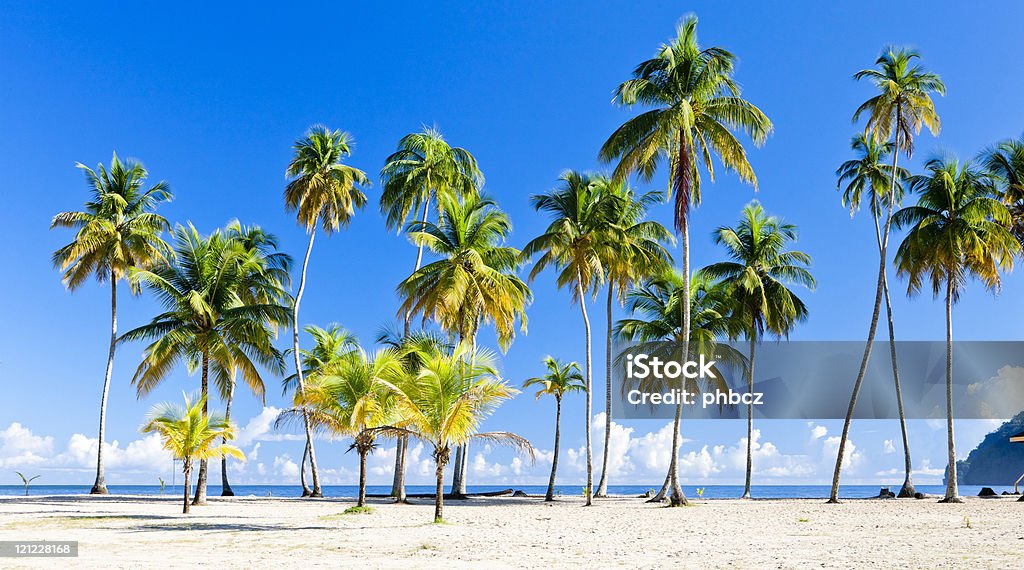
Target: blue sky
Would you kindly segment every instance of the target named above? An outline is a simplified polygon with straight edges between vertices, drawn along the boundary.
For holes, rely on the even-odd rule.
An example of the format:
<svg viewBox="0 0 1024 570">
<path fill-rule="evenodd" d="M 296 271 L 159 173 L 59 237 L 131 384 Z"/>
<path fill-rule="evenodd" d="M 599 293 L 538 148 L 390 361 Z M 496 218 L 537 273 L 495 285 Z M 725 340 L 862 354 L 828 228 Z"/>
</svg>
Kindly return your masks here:
<svg viewBox="0 0 1024 570">
<path fill-rule="evenodd" d="M 941 137 L 920 136 L 912 169 L 937 148 L 969 157 L 986 145 L 1024 131 L 1017 24 L 1024 15 L 1019 4 L 895 3 L 745 5 L 708 2 L 474 5 L 440 4 L 281 6 L 248 3 L 244 10 L 205 4 L 116 6 L 97 2 L 55 10 L 13 1 L 0 13 L 0 156 L 3 194 L 0 292 L 8 304 L 0 334 L 0 484 L 17 482 L 11 470 L 21 467 L 42 472 L 47 483 L 89 483 L 109 318 L 109 290 L 93 283 L 70 295 L 49 263 L 50 254 L 72 236 L 47 230 L 54 212 L 80 207 L 87 190 L 73 163 L 108 163 L 112 151 L 144 161 L 154 180 L 167 180 L 177 197 L 160 213 L 208 232 L 236 217 L 275 232 L 288 253 L 300 255 L 306 238 L 283 208 L 284 171 L 293 141 L 315 122 L 349 131 L 357 141 L 350 163 L 375 175 L 400 137 L 425 125 L 437 125 L 452 143 L 473 151 L 487 178 L 486 189 L 512 217 L 512 245 L 521 246 L 548 222 L 529 208 L 528 196 L 550 189 L 562 169 L 594 170 L 596 151 L 611 131 L 634 113 L 610 105 L 614 87 L 673 33 L 676 22 L 688 11 L 699 15 L 702 43 L 727 47 L 740 57 L 737 75 L 746 95 L 770 116 L 777 130 L 764 147 L 749 152 L 761 184 L 759 193 L 726 174 L 705 191 L 705 203 L 693 214 L 693 266 L 718 260 L 710 230 L 734 221 L 742 205 L 754 198 L 801 228 L 800 248 L 812 254 L 819 290 L 806 296 L 811 316 L 793 338 L 855 340 L 865 335 L 873 292 L 874 248 L 867 216 L 851 220 L 835 191 L 834 168 L 849 156 L 850 114 L 872 91 L 850 79 L 889 43 L 917 46 L 946 83 L 949 95 L 936 101 L 943 125 Z M 302 313 L 303 323 L 341 323 L 369 343 L 380 326 L 396 317 L 395 286 L 412 268 L 415 251 L 403 237 L 387 232 L 375 207 L 379 186 L 368 189 L 373 205 L 358 215 L 349 230 L 316 243 Z M 142 347 L 129 344 L 118 352 L 109 408 L 108 442 L 119 442 L 107 477 L 110 483 L 150 483 L 170 472 L 157 447 L 136 432 L 148 408 L 198 384 L 181 369 L 142 402 L 128 384 Z M 538 372 L 543 355 L 583 360 L 579 312 L 546 274 L 536 281 L 528 328 L 503 359 L 504 374 L 515 384 Z M 821 483 L 829 478 L 838 422 L 765 421 L 760 423 L 759 482 Z M 302 446 L 264 425 L 273 413 L 242 392 L 236 408 L 250 461 L 234 475 L 241 482 L 291 482 Z M 696 484 L 742 482 L 741 422 L 686 422 L 683 478 Z M 972 285 L 955 311 L 955 334 L 960 339 L 1020 339 L 1023 282 L 1019 272 L 1008 277 L 998 298 Z M 628 422 L 615 428 L 616 483 L 660 482 L 668 434 L 658 422 Z M 852 437 L 858 454 L 848 481 L 899 483 L 885 471 L 899 467 L 896 422 L 857 422 Z M 550 449 L 553 405 L 524 394 L 498 411 L 486 426 L 520 432 L 541 449 Z M 898 282 L 893 285 L 897 334 L 904 339 L 942 339 L 942 306 L 926 297 L 907 301 Z M 543 457 L 533 469 L 516 464 L 507 452 L 480 450 L 470 482 L 543 482 L 549 464 Z M 945 459 L 942 427 L 914 421 L 911 433 L 922 482 L 937 480 Z M 581 480 L 582 398 L 569 401 L 563 419 L 564 483 Z M 355 457 L 343 453 L 347 444 L 324 444 L 320 454 L 330 482 L 354 483 Z M 146 322 L 158 309 L 151 298 L 121 299 L 121 330 Z M 963 422 L 958 433 L 964 455 L 992 424 Z M 371 483 L 388 481 L 386 447 L 372 463 Z M 600 303 L 591 309 L 598 340 L 605 327 Z M 286 402 L 273 387 L 266 404 L 279 408 Z M 670 211 L 664 206 L 654 214 L 667 225 Z M 595 363 L 603 362 L 602 342 L 595 342 Z M 665 188 L 661 175 L 649 187 Z"/>
</svg>

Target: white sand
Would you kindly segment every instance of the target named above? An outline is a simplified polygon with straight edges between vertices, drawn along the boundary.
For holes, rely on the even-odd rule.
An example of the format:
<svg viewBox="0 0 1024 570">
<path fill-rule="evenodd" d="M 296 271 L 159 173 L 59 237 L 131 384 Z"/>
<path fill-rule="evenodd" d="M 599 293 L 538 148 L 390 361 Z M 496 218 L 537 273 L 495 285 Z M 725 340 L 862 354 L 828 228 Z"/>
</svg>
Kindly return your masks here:
<svg viewBox="0 0 1024 570">
<path fill-rule="evenodd" d="M 0 559 L 0 567 L 70 567 L 125 568 L 193 567 L 204 562 L 223 568 L 357 567 L 361 568 L 556 567 L 626 568 L 685 567 L 791 568 L 802 567 L 924 567 L 1019 568 L 1024 566 L 1024 505 L 1009 497 L 992 499 L 967 498 L 964 504 L 948 505 L 929 500 L 851 500 L 839 505 L 827 505 L 819 500 L 706 500 L 687 508 L 666 508 L 631 498 L 600 499 L 594 508 L 583 508 L 581 499 L 563 498 L 551 505 L 534 498 L 493 498 L 446 502 L 446 525 L 432 525 L 432 502 L 420 499 L 416 505 L 396 505 L 373 502 L 373 514 L 340 514 L 352 501 L 255 498 L 214 499 L 188 516 L 180 514 L 180 499 L 144 497 L 7 497 L 0 499 L 0 540 L 78 540 L 79 559 Z"/>
</svg>

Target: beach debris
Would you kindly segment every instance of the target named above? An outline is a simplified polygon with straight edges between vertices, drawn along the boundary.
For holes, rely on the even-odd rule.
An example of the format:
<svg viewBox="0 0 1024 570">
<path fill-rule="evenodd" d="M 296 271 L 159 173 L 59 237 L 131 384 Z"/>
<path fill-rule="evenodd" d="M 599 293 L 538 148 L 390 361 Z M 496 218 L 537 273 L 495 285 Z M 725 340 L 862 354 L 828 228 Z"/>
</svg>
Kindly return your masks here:
<svg viewBox="0 0 1024 570">
<path fill-rule="evenodd" d="M 914 498 L 917 499 L 924 499 L 928 497 L 923 493 L 919 492 L 918 492 L 917 491 L 914 495 Z"/>
<path fill-rule="evenodd" d="M 882 487 L 879 492 L 878 498 L 887 499 L 892 499 L 896 498 L 895 493 L 891 491 L 889 487 Z"/>
<path fill-rule="evenodd" d="M 527 497 L 528 495 L 524 491 L 520 490 L 516 490 L 512 495 L 514 497 Z"/>
<path fill-rule="evenodd" d="M 994 497 L 998 494 L 990 487 L 983 487 L 978 494 L 979 497 Z"/>
</svg>

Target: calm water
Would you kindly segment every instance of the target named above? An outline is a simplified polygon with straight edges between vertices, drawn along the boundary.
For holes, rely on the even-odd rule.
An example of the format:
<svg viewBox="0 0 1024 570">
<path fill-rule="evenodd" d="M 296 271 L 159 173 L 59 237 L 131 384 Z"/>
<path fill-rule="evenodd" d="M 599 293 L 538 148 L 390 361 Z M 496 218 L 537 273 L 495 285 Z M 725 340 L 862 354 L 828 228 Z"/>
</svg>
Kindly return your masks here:
<svg viewBox="0 0 1024 570">
<path fill-rule="evenodd" d="M 831 488 L 827 485 L 778 485 L 754 485 L 752 493 L 755 498 L 827 498 Z M 299 497 L 302 489 L 296 485 L 232 485 L 235 496 L 250 496 Z M 31 485 L 29 495 L 67 495 L 88 494 L 91 485 Z M 110 494 L 135 495 L 160 495 L 160 486 L 148 485 L 109 485 Z M 703 498 L 738 498 L 742 493 L 742 485 L 709 485 L 704 487 Z M 840 492 L 841 497 L 852 498 L 869 498 L 878 496 L 880 485 L 843 485 Z M 545 485 L 477 486 L 470 485 L 469 493 L 497 491 L 512 488 L 531 494 L 542 495 L 547 491 Z M 329 486 L 323 487 L 325 497 L 350 498 L 356 496 L 358 489 L 355 485 Z M 611 485 L 608 491 L 614 495 L 640 495 L 650 490 L 653 486 L 639 485 Z M 560 485 L 555 488 L 561 496 L 582 495 L 582 485 Z M 917 491 L 933 495 L 944 495 L 944 485 L 917 485 Z M 0 485 L 0 495 L 24 495 L 24 487 L 20 485 Z M 408 494 L 429 494 L 434 492 L 434 485 L 411 485 L 406 488 Z M 961 485 L 960 492 L 963 496 L 976 496 L 982 487 Z M 390 494 L 390 486 L 371 486 L 367 488 L 368 494 Z M 179 495 L 182 491 L 180 484 L 173 487 L 169 485 L 164 490 L 164 495 Z M 688 497 L 697 498 L 696 486 L 684 484 L 683 489 Z M 220 485 L 210 485 L 209 494 L 215 496 L 220 494 Z M 1012 486 L 992 486 L 996 492 L 1013 491 Z M 899 491 L 899 484 L 889 487 L 894 492 Z"/>
</svg>

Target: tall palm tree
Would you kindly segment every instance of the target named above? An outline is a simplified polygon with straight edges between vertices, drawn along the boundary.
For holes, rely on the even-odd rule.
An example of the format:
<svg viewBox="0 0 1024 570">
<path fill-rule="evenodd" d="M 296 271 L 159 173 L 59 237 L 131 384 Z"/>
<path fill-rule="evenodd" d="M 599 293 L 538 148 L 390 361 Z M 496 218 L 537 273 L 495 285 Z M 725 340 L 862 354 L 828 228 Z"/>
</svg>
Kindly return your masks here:
<svg viewBox="0 0 1024 570">
<path fill-rule="evenodd" d="M 305 287 L 308 264 L 318 226 L 329 235 L 348 225 L 357 210 L 365 205 L 366 197 L 358 186 L 369 186 L 370 182 L 363 171 L 340 162 L 351 154 L 352 140 L 349 134 L 339 130 L 331 131 L 322 125 L 315 125 L 293 145 L 294 155 L 285 173 L 290 179 L 284 193 L 286 210 L 296 212 L 297 222 L 307 230 L 309 238 L 300 276 L 299 286 L 292 305 L 293 353 L 298 392 L 302 392 L 304 385 L 299 349 L 299 307 Z M 303 496 L 322 497 L 311 429 L 305 421 L 306 447 L 312 471 L 313 490 L 303 489 Z"/>
<path fill-rule="evenodd" d="M 604 263 L 606 270 L 607 293 L 606 304 L 607 329 L 606 342 L 606 373 L 605 424 L 601 476 L 594 496 L 601 497 L 607 495 L 609 449 L 611 425 L 612 377 L 613 302 L 616 296 L 623 303 L 631 283 L 663 273 L 671 262 L 671 256 L 661 242 L 673 242 L 672 234 L 658 222 L 646 218 L 651 206 L 661 203 L 661 192 L 649 192 L 638 195 L 623 181 L 604 181 L 609 205 L 609 227 Z"/>
<path fill-rule="evenodd" d="M 888 215 L 887 205 L 892 191 L 892 197 L 897 205 L 903 200 L 903 185 L 899 182 L 908 179 L 909 173 L 903 168 L 885 164 L 885 158 L 893 151 L 894 143 L 885 141 L 880 142 L 861 134 L 852 138 L 851 149 L 857 154 L 857 158 L 846 161 L 837 170 L 837 188 L 843 191 L 842 202 L 849 210 L 852 218 L 866 200 L 871 212 L 878 251 L 881 257 L 883 240 L 880 218 Z M 888 324 L 890 352 L 904 454 L 905 470 L 905 480 L 897 496 L 901 498 L 912 498 L 916 492 L 913 482 L 908 432 L 904 410 L 900 378 L 898 369 L 892 308 L 887 282 L 887 275 L 883 274 L 883 293 Z M 892 172 L 896 173 L 897 183 L 893 185 Z"/>
<path fill-rule="evenodd" d="M 494 365 L 494 358 L 486 351 L 473 351 L 464 342 L 451 354 L 424 354 L 422 367 L 416 378 L 403 389 L 396 391 L 398 415 L 405 420 L 407 430 L 411 435 L 432 446 L 436 466 L 435 523 L 443 522 L 443 499 L 444 469 L 449 460 L 452 447 L 475 439 L 493 443 L 510 445 L 533 458 L 533 450 L 528 441 L 518 435 L 506 432 L 479 432 L 480 423 L 500 404 L 519 392 L 500 379 Z"/>
<path fill-rule="evenodd" d="M 732 299 L 722 285 L 699 273 L 694 274 L 686 285 L 681 271 L 669 269 L 661 275 L 647 279 L 632 288 L 627 296 L 627 310 L 634 316 L 617 321 L 615 328 L 615 336 L 623 341 L 632 342 L 637 350 L 656 355 L 665 360 L 692 360 L 702 355 L 742 368 L 745 364 L 743 356 L 724 341 L 732 337 L 739 328 L 733 316 Z M 685 389 L 688 393 L 699 394 L 706 390 L 728 391 L 724 373 L 717 373 L 714 378 L 699 378 L 688 380 L 683 384 L 649 380 L 637 387 L 648 392 L 664 392 L 670 389 Z M 669 469 L 663 488 L 648 502 L 660 502 L 668 496 L 673 469 Z M 681 492 L 674 500 L 683 505 L 687 504 L 687 499 Z M 684 326 L 685 316 L 691 316 L 688 326 Z"/>
<path fill-rule="evenodd" d="M 689 237 L 688 226 L 691 206 L 699 204 L 701 197 L 701 163 L 713 183 L 714 177 L 713 156 L 717 156 L 724 169 L 736 172 L 741 180 L 757 186 L 757 179 L 743 146 L 734 133 L 738 131 L 750 136 L 756 146 L 763 144 L 773 129 L 771 122 L 759 108 L 742 98 L 740 87 L 733 78 L 736 56 L 721 47 L 700 48 L 697 38 L 697 17 L 689 16 L 678 26 L 676 37 L 660 47 L 654 58 L 642 62 L 634 69 L 633 78 L 619 85 L 615 101 L 621 105 L 640 104 L 651 108 L 620 126 L 602 146 L 598 157 L 605 162 L 617 161 L 614 176 L 621 179 L 636 172 L 644 182 L 651 180 L 663 158 L 668 168 L 669 194 L 674 196 L 674 226 L 682 241 L 682 269 L 685 276 L 690 275 Z M 678 430 L 682 407 L 677 405 L 669 476 L 672 505 L 681 504 L 683 496 L 676 471 L 679 443 Z M 688 305 L 684 304 L 684 327 L 689 327 Z M 689 278 L 683 280 L 683 288 L 689 287 Z"/>
<path fill-rule="evenodd" d="M 861 115 L 866 113 L 868 117 L 864 134 L 877 143 L 892 140 L 892 166 L 889 173 L 898 173 L 898 157 L 901 150 L 909 159 L 913 153 L 913 138 L 926 126 L 933 135 L 940 131 L 940 120 L 935 110 L 931 93 L 945 94 L 945 87 L 939 76 L 926 70 L 915 62 L 921 55 L 913 50 L 890 47 L 876 61 L 876 68 L 862 70 L 853 75 L 856 80 L 869 80 L 879 92 L 864 102 L 854 113 L 853 120 L 857 121 Z M 897 188 L 898 176 L 889 176 L 890 190 L 884 204 L 887 212 L 881 229 L 879 265 L 874 307 L 859 372 L 854 384 L 839 444 L 829 503 L 839 503 L 838 493 L 843 459 L 858 395 L 866 373 L 875 336 L 883 297 L 887 289 L 886 276 L 887 250 L 893 210 L 897 202 Z"/>
<path fill-rule="evenodd" d="M 1007 207 L 1012 217 L 1012 225 L 1011 229 L 1017 239 L 1024 244 L 1024 135 L 1015 140 L 1009 139 L 1001 142 L 983 151 L 981 161 L 988 172 L 997 181 L 1001 199 Z"/>
<path fill-rule="evenodd" d="M 434 319 L 444 329 L 456 334 L 460 342 L 467 342 L 475 348 L 478 330 L 482 324 L 494 324 L 501 349 L 506 350 L 514 338 L 517 320 L 524 331 L 526 327 L 525 308 L 531 300 L 531 291 L 516 274 L 519 264 L 519 250 L 502 245 L 512 228 L 509 219 L 491 200 L 469 196 L 460 202 L 443 201 L 442 215 L 438 224 L 416 221 L 409 225 L 410 236 L 418 244 L 423 245 L 442 258 L 422 267 L 399 285 L 399 293 L 403 301 L 401 309 L 407 315 L 420 314 Z M 452 494 L 463 496 L 466 492 L 466 470 L 469 458 L 466 449 L 461 445 L 456 454 Z"/>
<path fill-rule="evenodd" d="M 147 171 L 140 163 L 130 160 L 122 163 L 114 153 L 108 170 L 101 164 L 94 170 L 78 162 L 77 167 L 84 172 L 91 194 L 83 211 L 62 212 L 53 217 L 51 228 L 69 228 L 77 230 L 73 241 L 53 253 L 53 264 L 63 272 L 63 282 L 68 289 L 74 291 L 92 277 L 101 283 L 109 281 L 111 286 L 111 331 L 100 405 L 96 479 L 90 493 L 107 494 L 103 456 L 107 401 L 117 341 L 117 281 L 126 278 L 132 269 L 149 267 L 164 262 L 172 253 L 160 235 L 169 228 L 168 222 L 154 211 L 158 204 L 171 200 L 171 194 L 165 181 L 146 187 Z M 138 293 L 138 287 L 130 286 L 130 293 Z"/>
<path fill-rule="evenodd" d="M 958 163 L 954 158 L 938 158 L 930 159 L 925 166 L 927 174 L 914 176 L 910 182 L 912 190 L 919 195 L 918 204 L 900 209 L 892 218 L 897 227 L 910 227 L 909 232 L 897 249 L 896 262 L 899 274 L 908 277 L 908 295 L 916 295 L 927 280 L 936 299 L 945 294 L 947 352 L 946 377 L 948 453 L 947 488 L 943 502 L 961 502 L 958 492 L 952 404 L 952 308 L 971 277 L 978 278 L 989 290 L 998 291 L 1001 283 L 1000 272 L 1012 270 L 1014 257 L 1021 252 L 1021 244 L 1009 230 L 1012 219 L 1006 207 L 999 199 L 994 181 L 971 163 Z"/>
<path fill-rule="evenodd" d="M 787 336 L 797 322 L 806 320 L 807 309 L 804 303 L 790 288 L 789 284 L 798 284 L 813 290 L 816 282 L 807 268 L 811 263 L 811 257 L 803 252 L 785 250 L 788 245 L 797 240 L 797 227 L 776 217 L 767 215 L 759 202 L 755 201 L 744 207 L 739 223 L 735 228 L 719 227 L 714 234 L 715 244 L 724 246 L 730 260 L 709 265 L 700 271 L 712 279 L 721 280 L 733 302 L 734 317 L 743 324 L 744 333 L 749 343 L 749 353 L 747 359 L 747 380 L 748 394 L 753 392 L 755 354 L 756 345 L 766 332 L 782 337 Z M 751 498 L 753 405 L 749 403 L 747 409 L 746 474 L 743 498 Z"/>
<path fill-rule="evenodd" d="M 184 489 L 183 514 L 189 514 L 190 475 L 196 460 L 204 461 L 230 455 L 244 461 L 246 457 L 241 450 L 225 441 L 234 438 L 234 428 L 224 416 L 208 413 L 206 409 L 206 395 L 194 400 L 185 394 L 184 407 L 171 404 L 161 404 L 154 407 L 141 431 L 145 433 L 157 433 L 162 440 L 164 449 L 170 451 L 175 459 L 179 459 L 183 461 Z M 217 444 L 218 438 L 223 443 Z"/>
<path fill-rule="evenodd" d="M 382 349 L 370 356 L 360 349 L 346 355 L 320 371 L 316 376 L 309 376 L 303 402 L 297 402 L 301 408 L 310 410 L 311 421 L 324 427 L 333 434 L 350 436 L 354 439 L 350 449 L 355 449 L 359 456 L 360 473 L 357 506 L 366 506 L 366 458 L 376 447 L 376 438 L 383 434 L 389 434 L 393 431 L 391 424 L 400 423 L 394 408 L 394 391 L 402 386 L 406 371 L 400 352 L 393 349 Z"/>
<path fill-rule="evenodd" d="M 236 242 L 255 262 L 247 276 L 248 283 L 243 282 L 240 293 L 243 302 L 250 304 L 284 304 L 287 296 L 285 289 L 291 285 L 290 269 L 292 262 L 291 256 L 278 250 L 278 242 L 275 235 L 267 232 L 258 226 L 246 226 L 236 220 L 229 223 L 225 231 L 226 239 Z M 221 465 L 222 483 L 222 496 L 234 496 L 228 479 L 227 456 L 223 456 Z M 225 420 L 230 422 L 235 386 L 233 375 L 228 390 L 225 411 Z M 265 386 L 261 385 L 256 392 L 261 398 L 265 391 Z M 270 323 L 276 337 L 276 327 Z"/>
<path fill-rule="evenodd" d="M 314 345 L 310 350 L 300 349 L 300 360 L 302 364 L 302 371 L 304 379 L 319 373 L 359 348 L 358 339 L 351 333 L 337 325 L 330 325 L 326 328 L 322 328 L 315 325 L 307 325 L 304 329 L 306 333 L 313 337 Z M 297 378 L 297 373 L 285 377 L 283 381 L 283 393 L 292 392 L 292 401 L 302 401 L 302 396 L 298 393 Z M 306 484 L 306 468 L 309 457 L 309 447 L 305 446 L 300 468 L 300 482 L 305 492 L 311 492 Z M 290 354 L 293 349 L 287 349 L 284 354 Z"/>
<path fill-rule="evenodd" d="M 422 132 L 408 134 L 400 140 L 396 152 L 389 156 L 381 171 L 382 189 L 380 208 L 389 229 L 400 230 L 416 212 L 423 210 L 419 222 L 427 223 L 431 202 L 454 201 L 478 195 L 484 181 L 475 159 L 466 149 L 450 146 L 438 129 L 425 127 Z M 400 503 L 406 499 L 404 479 L 407 437 L 400 436 L 397 443 L 395 469 L 392 494 Z M 414 273 L 421 268 L 424 244 L 418 244 Z M 409 336 L 412 314 L 404 314 L 404 335 Z"/>
<path fill-rule="evenodd" d="M 560 421 L 562 401 L 563 397 L 569 393 L 586 390 L 586 387 L 578 363 L 574 362 L 563 364 L 552 356 L 546 356 L 544 362 L 547 372 L 544 376 L 528 378 L 522 387 L 527 388 L 534 386 L 539 386 L 536 396 L 538 400 L 545 395 L 554 397 L 556 404 L 556 413 L 552 467 L 545 497 L 545 501 L 549 502 L 554 500 L 554 491 L 558 462 L 560 438 Z"/>
<path fill-rule="evenodd" d="M 265 258 L 244 247 L 228 233 L 216 231 L 207 237 L 202 237 L 192 225 L 175 228 L 175 258 L 172 264 L 132 273 L 132 283 L 145 284 L 163 306 L 164 311 L 147 324 L 126 332 L 121 341 L 150 340 L 132 380 L 139 397 L 145 396 L 164 380 L 178 364 L 184 363 L 189 373 L 201 370 L 201 392 L 205 412 L 211 374 L 218 393 L 226 400 L 238 373 L 257 397 L 263 398 L 265 388 L 259 366 L 279 375 L 284 371 L 283 355 L 273 346 L 276 328 L 290 323 L 289 309 L 275 301 L 284 294 L 275 280 L 253 276 L 264 269 Z M 194 504 L 203 504 L 206 499 L 207 462 L 204 458 L 200 464 Z M 266 298 L 269 302 L 250 302 Z"/>
<path fill-rule="evenodd" d="M 587 296 L 596 290 L 605 278 L 604 260 L 608 257 L 604 250 L 609 242 L 606 238 L 609 225 L 608 202 L 602 199 L 607 186 L 600 177 L 566 170 L 560 177 L 561 185 L 548 193 L 531 196 L 531 202 L 536 210 L 548 213 L 553 219 L 543 233 L 529 242 L 522 251 L 521 259 L 525 261 L 538 256 L 529 276 L 531 281 L 548 266 L 552 266 L 558 271 L 557 284 L 559 288 L 570 287 L 573 293 L 573 300 L 579 304 L 585 332 L 585 431 L 587 464 L 586 505 L 592 505 L 593 485 L 593 470 L 591 428 L 592 398 L 593 388 L 592 380 L 591 329 L 586 304 Z"/>
</svg>

